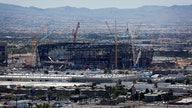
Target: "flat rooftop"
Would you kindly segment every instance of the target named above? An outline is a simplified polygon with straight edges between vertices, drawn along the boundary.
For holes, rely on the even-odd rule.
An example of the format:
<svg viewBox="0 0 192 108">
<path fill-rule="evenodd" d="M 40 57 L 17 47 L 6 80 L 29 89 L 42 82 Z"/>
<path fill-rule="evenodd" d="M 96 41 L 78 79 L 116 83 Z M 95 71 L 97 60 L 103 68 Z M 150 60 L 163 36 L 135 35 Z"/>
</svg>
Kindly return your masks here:
<svg viewBox="0 0 192 108">
<path fill-rule="evenodd" d="M 0 86 L 7 86 L 14 85 L 18 86 L 16 85 L 20 86 L 24 86 L 39 87 L 65 87 L 76 86 L 89 85 L 92 83 L 79 83 L 65 82 L 28 82 L 24 81 L 26 82 L 22 81 L 1 81 L 0 84 Z"/>
</svg>

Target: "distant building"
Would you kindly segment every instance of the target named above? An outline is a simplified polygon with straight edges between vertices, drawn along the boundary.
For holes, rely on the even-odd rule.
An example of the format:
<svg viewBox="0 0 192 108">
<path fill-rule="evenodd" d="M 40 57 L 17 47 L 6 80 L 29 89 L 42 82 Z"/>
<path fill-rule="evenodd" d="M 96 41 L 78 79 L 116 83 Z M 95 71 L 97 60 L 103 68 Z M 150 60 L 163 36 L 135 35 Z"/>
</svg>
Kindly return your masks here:
<svg viewBox="0 0 192 108">
<path fill-rule="evenodd" d="M 7 43 L 0 43 L 0 66 L 6 66 L 7 64 L 8 56 L 7 47 Z"/>
</svg>

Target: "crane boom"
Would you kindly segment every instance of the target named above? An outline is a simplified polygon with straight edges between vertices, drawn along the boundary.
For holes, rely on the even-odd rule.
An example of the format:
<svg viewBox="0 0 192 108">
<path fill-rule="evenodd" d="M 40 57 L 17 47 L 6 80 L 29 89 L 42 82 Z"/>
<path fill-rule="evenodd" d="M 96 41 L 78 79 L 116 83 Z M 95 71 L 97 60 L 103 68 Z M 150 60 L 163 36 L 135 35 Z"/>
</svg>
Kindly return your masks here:
<svg viewBox="0 0 192 108">
<path fill-rule="evenodd" d="M 134 43 L 135 37 L 137 37 L 139 34 L 139 32 L 141 28 L 141 23 L 140 23 L 137 29 L 134 33 L 130 30 L 128 23 L 127 26 L 127 30 L 128 32 L 131 36 L 131 42 L 132 48 L 133 62 L 133 66 L 136 67 L 137 67 L 137 66 L 139 62 L 139 60 L 142 54 L 142 50 L 141 52 L 140 50 L 138 54 L 136 58 L 135 47 L 135 41 Z"/>
<path fill-rule="evenodd" d="M 35 60 L 34 58 L 35 54 L 35 50 L 37 45 L 36 37 L 38 36 L 40 32 L 46 29 L 49 25 L 47 22 L 45 25 L 38 30 L 35 34 L 31 36 L 31 42 L 32 48 L 31 52 L 32 56 L 31 57 L 30 66 L 32 66 L 32 65 Z"/>
<path fill-rule="evenodd" d="M 73 42 L 76 43 L 76 37 L 78 30 L 79 27 L 80 29 L 80 22 L 78 22 L 75 30 L 73 28 L 72 34 L 74 38 Z"/>
<path fill-rule="evenodd" d="M 47 38 L 53 33 L 56 31 L 55 29 L 53 30 L 49 33 L 47 33 L 47 35 L 40 39 L 38 42 L 39 43 L 43 41 Z"/>
<path fill-rule="evenodd" d="M 31 36 L 32 49 L 32 53 L 33 55 L 35 48 L 37 40 L 36 42 L 36 39 L 37 35 L 38 36 L 40 32 L 47 28 L 49 25 L 47 22 L 45 25 L 38 30 L 35 34 Z"/>
<path fill-rule="evenodd" d="M 137 57 L 135 64 L 137 66 L 141 57 L 142 53 L 142 51 L 140 50 Z"/>
<path fill-rule="evenodd" d="M 111 30 L 107 21 L 105 21 L 105 22 L 110 33 L 111 36 L 112 34 Z"/>
</svg>

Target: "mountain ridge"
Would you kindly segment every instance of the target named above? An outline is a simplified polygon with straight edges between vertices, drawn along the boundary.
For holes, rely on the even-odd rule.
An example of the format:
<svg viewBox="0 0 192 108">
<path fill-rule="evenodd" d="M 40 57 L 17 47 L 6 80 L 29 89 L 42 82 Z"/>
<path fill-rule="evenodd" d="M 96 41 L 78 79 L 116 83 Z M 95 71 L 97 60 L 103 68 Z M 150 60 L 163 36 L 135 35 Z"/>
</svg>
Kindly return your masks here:
<svg viewBox="0 0 192 108">
<path fill-rule="evenodd" d="M 8 29 L 16 27 L 26 28 L 27 27 L 39 27 L 39 25 L 42 25 L 48 22 L 49 23 L 54 26 L 57 27 L 63 26 L 63 24 L 70 25 L 68 26 L 73 25 L 77 23 L 77 22 L 81 22 L 87 24 L 86 26 L 91 26 L 100 25 L 106 20 L 110 21 L 114 21 L 114 19 L 117 19 L 120 23 L 124 23 L 128 22 L 137 24 L 141 22 L 145 24 L 156 24 L 160 25 L 173 24 L 192 24 L 192 5 L 184 5 L 162 6 L 158 6 L 152 5 L 144 6 L 136 8 L 129 9 L 107 8 L 94 9 L 84 8 L 79 8 L 68 6 L 64 7 L 50 8 L 43 9 L 35 7 L 25 7 L 14 5 L 0 3 L 0 25 L 1 25 L 0 29 L 8 28 L 6 29 Z"/>
</svg>

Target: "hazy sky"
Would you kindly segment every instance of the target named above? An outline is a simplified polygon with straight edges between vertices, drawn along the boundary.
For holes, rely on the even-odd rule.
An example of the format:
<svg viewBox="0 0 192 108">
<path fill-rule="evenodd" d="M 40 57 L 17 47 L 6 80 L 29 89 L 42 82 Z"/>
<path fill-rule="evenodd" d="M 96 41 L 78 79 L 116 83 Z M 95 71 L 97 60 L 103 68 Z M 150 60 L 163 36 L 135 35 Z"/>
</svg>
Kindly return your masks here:
<svg viewBox="0 0 192 108">
<path fill-rule="evenodd" d="M 139 7 L 145 5 L 158 5 L 163 6 L 180 5 L 192 5 L 192 0 L 0 0 L 0 4 L 1 3 L 13 4 L 22 6 L 26 7 L 33 6 L 41 8 L 48 8 L 59 7 L 70 6 L 79 8 L 82 7 L 91 8 L 89 9 L 104 8 L 112 7 L 119 8 L 134 8 Z"/>
</svg>

